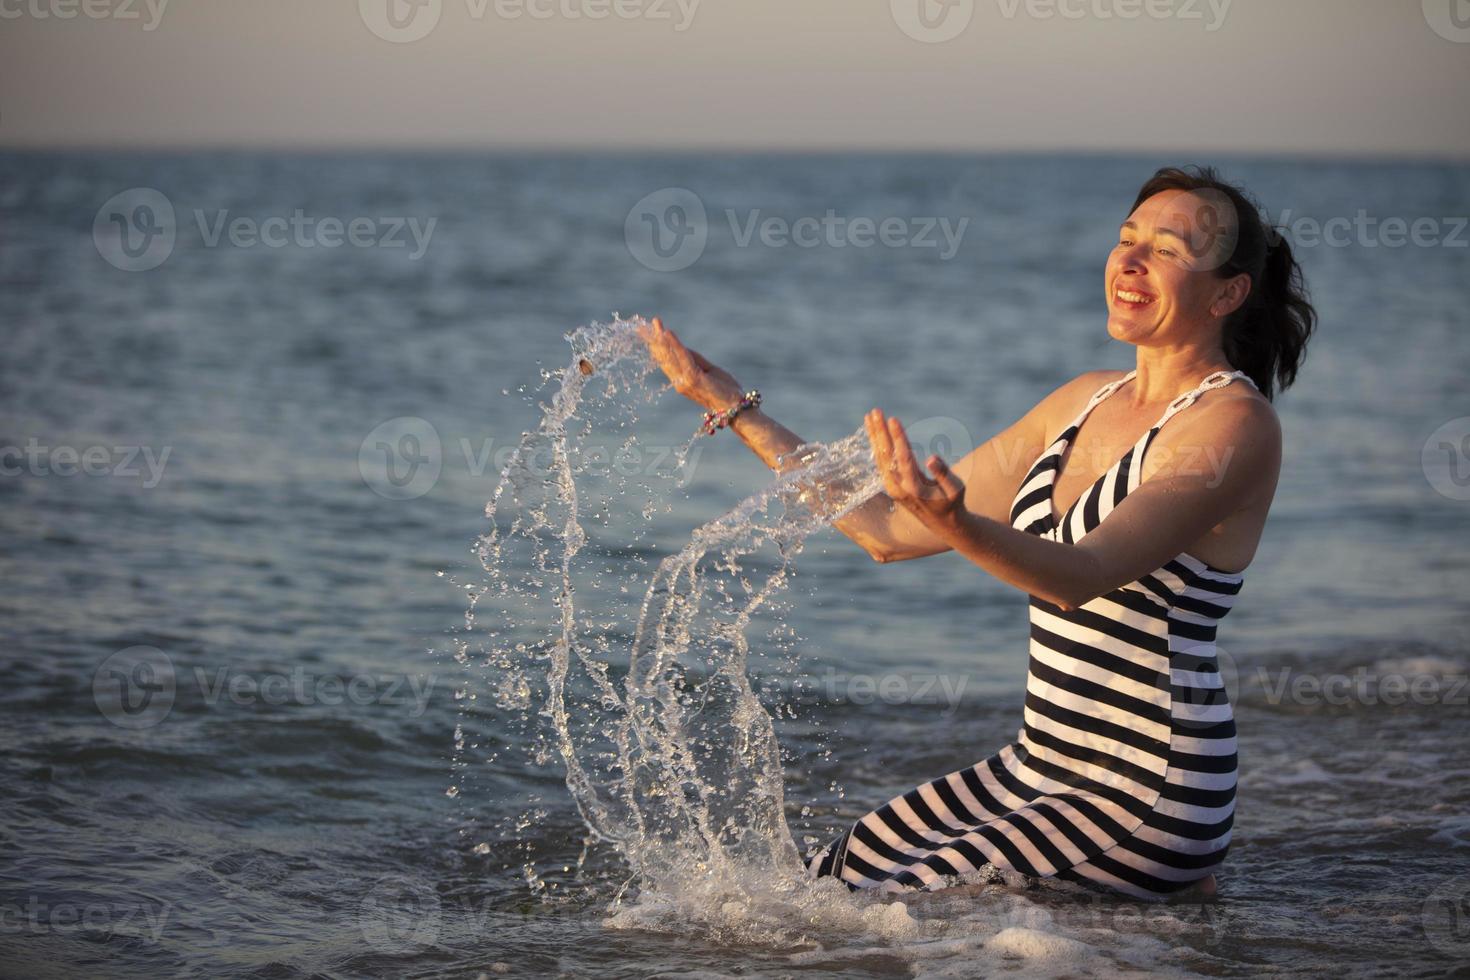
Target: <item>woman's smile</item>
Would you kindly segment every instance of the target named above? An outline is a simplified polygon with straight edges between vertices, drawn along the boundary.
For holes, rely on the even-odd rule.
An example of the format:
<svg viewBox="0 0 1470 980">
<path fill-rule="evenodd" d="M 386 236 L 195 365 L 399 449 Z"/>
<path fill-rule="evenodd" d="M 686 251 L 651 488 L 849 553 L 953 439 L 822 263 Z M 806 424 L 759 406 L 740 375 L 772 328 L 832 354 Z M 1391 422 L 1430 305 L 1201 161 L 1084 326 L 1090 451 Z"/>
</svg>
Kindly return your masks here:
<svg viewBox="0 0 1470 980">
<path fill-rule="evenodd" d="M 1114 306 L 1126 310 L 1142 310 L 1153 304 L 1157 300 L 1153 294 L 1134 288 L 1128 288 L 1118 287 L 1113 294 Z"/>
</svg>

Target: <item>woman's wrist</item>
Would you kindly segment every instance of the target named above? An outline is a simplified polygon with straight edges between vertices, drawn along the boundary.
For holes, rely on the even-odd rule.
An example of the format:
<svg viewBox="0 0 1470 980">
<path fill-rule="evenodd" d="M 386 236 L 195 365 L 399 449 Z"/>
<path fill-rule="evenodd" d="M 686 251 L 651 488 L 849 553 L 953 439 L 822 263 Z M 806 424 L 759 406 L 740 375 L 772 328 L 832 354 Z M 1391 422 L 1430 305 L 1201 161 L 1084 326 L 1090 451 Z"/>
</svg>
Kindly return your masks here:
<svg viewBox="0 0 1470 980">
<path fill-rule="evenodd" d="M 704 416 L 702 430 L 705 434 L 712 435 L 720 429 L 732 426 L 739 416 L 759 406 L 761 402 L 760 391 L 753 389 L 743 393 L 737 402 L 724 409 L 707 411 Z"/>
<path fill-rule="evenodd" d="M 699 400 L 707 410 L 713 412 L 723 412 L 739 404 L 745 393 L 744 389 L 737 386 L 731 391 L 722 390 L 717 393 L 713 393 Z"/>
<path fill-rule="evenodd" d="M 936 512 L 924 507 L 906 507 L 910 512 L 933 533 L 951 547 L 958 551 L 962 543 L 975 537 L 978 529 L 970 519 L 972 514 L 962 505 L 943 512 Z"/>
</svg>

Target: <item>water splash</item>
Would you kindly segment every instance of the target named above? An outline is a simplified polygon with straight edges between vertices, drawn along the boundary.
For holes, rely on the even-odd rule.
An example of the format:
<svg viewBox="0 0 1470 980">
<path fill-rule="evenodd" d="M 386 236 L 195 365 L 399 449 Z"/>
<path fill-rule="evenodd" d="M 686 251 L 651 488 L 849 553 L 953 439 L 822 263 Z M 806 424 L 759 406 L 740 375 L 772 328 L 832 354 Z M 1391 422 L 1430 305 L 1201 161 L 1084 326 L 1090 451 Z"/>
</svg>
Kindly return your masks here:
<svg viewBox="0 0 1470 980">
<path fill-rule="evenodd" d="M 637 330 L 643 321 L 619 319 L 573 331 L 568 364 L 544 380 L 554 391 L 536 430 L 524 434 L 485 509 L 492 526 L 474 546 L 485 580 L 473 586 L 455 657 L 465 669 L 451 794 L 474 797 L 511 792 L 528 769 L 541 774 L 514 823 L 494 828 L 466 827 L 467 835 L 498 835 L 497 847 L 521 847 L 522 869 L 533 890 L 548 887 L 534 858 L 558 766 L 592 847 L 612 847 L 645 909 L 675 895 L 686 912 L 690 896 L 727 917 L 756 887 L 792 896 L 812 890 L 786 824 L 782 765 L 773 721 L 751 684 L 751 668 L 792 656 L 789 644 L 750 645 L 751 635 L 782 636 L 778 596 L 787 586 L 804 539 L 881 489 L 862 431 L 830 444 L 804 446 L 790 455 L 771 484 L 697 531 L 676 551 L 670 546 L 669 515 L 676 483 L 687 482 L 697 458 L 695 437 L 665 453 L 640 441 L 637 410 L 661 394 L 648 378 L 656 369 Z M 591 461 L 617 457 L 643 465 L 597 467 Z M 660 454 L 673 460 L 667 467 L 650 464 Z"/>
</svg>

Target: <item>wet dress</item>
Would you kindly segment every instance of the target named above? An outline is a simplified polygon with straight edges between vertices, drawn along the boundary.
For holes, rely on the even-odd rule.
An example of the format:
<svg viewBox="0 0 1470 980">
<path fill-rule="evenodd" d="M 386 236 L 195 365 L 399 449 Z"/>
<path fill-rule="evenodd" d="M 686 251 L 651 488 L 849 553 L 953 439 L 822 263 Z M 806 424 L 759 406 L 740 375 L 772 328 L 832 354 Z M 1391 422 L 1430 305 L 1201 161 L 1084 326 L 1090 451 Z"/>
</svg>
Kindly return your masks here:
<svg viewBox="0 0 1470 980">
<path fill-rule="evenodd" d="M 1237 779 L 1236 728 L 1217 666 L 1215 631 L 1240 591 L 1243 579 L 1183 552 L 1155 571 L 1069 611 L 1031 596 L 1029 658 L 1023 725 L 1014 741 L 989 758 L 911 789 L 864 816 L 806 862 L 811 874 L 836 876 L 853 888 L 936 889 L 991 866 L 1038 878 L 1059 877 L 1139 898 L 1162 898 L 1211 874 L 1224 860 L 1230 843 Z M 1057 520 L 1053 514 L 1053 489 L 1064 455 L 1091 410 L 1135 375 L 1134 371 L 1104 386 L 1032 466 L 1011 503 L 1011 526 L 1056 541 L 1074 544 L 1095 529 L 1140 482 L 1143 455 L 1164 424 L 1206 391 L 1250 378 L 1239 372 L 1217 372 L 1170 404 L 1165 414 Z"/>
</svg>

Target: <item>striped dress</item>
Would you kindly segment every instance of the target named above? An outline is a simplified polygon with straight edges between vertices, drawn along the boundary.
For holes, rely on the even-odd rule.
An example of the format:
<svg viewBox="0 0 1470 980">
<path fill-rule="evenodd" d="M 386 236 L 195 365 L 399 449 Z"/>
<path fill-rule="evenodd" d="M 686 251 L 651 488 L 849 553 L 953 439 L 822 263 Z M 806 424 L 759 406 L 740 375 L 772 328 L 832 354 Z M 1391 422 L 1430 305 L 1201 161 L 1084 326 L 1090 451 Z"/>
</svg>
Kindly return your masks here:
<svg viewBox="0 0 1470 980">
<path fill-rule="evenodd" d="M 941 888 L 989 865 L 1035 878 L 1056 877 L 1139 898 L 1162 898 L 1212 874 L 1227 854 L 1233 820 L 1237 765 L 1235 721 L 1216 664 L 1215 629 L 1241 589 L 1242 579 L 1183 552 L 1153 572 L 1069 611 L 1034 596 L 1030 599 L 1029 666 L 1022 727 L 1015 740 L 993 756 L 905 792 L 868 814 L 806 861 L 811 874 L 835 876 L 853 887 L 888 891 Z M 1011 525 L 1057 542 L 1076 543 L 1103 520 L 1140 483 L 1141 459 L 1163 424 L 1205 392 L 1248 377 L 1238 372 L 1218 372 L 1173 402 L 1155 425 L 1087 490 L 1060 520 L 1053 516 L 1053 487 L 1065 453 L 1091 409 L 1135 376 L 1134 371 L 1104 386 L 1032 466 L 1012 502 Z"/>
</svg>

